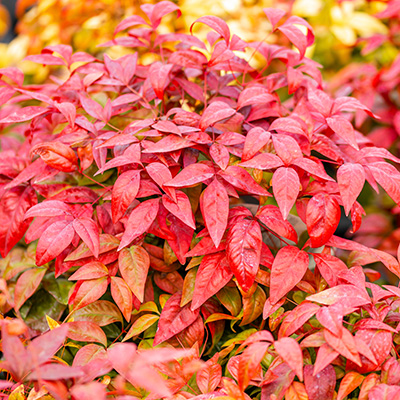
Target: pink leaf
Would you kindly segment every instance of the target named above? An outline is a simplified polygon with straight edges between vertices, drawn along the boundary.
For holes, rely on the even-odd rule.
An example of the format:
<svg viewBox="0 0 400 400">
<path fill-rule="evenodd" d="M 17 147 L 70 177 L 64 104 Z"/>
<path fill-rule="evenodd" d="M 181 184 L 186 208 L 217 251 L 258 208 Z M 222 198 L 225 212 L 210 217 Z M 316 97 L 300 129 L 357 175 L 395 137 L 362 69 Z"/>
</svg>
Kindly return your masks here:
<svg viewBox="0 0 400 400">
<path fill-rule="evenodd" d="M 92 252 L 96 259 L 97 257 L 98 259 L 100 242 L 99 239 L 99 229 L 96 223 L 90 218 L 78 218 L 74 219 L 72 224 L 75 231 Z"/>
<path fill-rule="evenodd" d="M 186 194 L 181 191 L 176 191 L 176 201 L 171 200 L 170 198 L 164 195 L 162 198 L 162 202 L 164 206 L 167 210 L 178 218 L 184 223 L 191 228 L 196 229 L 196 226 L 192 210 L 190 201 Z"/>
<path fill-rule="evenodd" d="M 112 198 L 111 207 L 113 222 L 115 223 L 119 221 L 125 213 L 128 208 L 136 197 L 139 191 L 140 183 L 140 170 L 131 170 L 125 172 L 121 174 L 115 182 L 112 191 Z"/>
<path fill-rule="evenodd" d="M 118 248 L 118 252 L 125 247 L 135 239 L 147 231 L 155 219 L 158 213 L 159 207 L 159 198 L 147 200 L 139 204 L 131 213 L 127 223 L 126 229 L 121 239 L 121 242 Z"/>
<path fill-rule="evenodd" d="M 333 399 L 336 382 L 336 376 L 335 369 L 330 364 L 315 376 L 314 377 L 313 371 L 314 367 L 311 365 L 306 365 L 304 369 L 304 380 L 306 391 L 310 400 Z"/>
<path fill-rule="evenodd" d="M 354 128 L 350 122 L 345 118 L 341 116 L 334 115 L 334 116 L 327 118 L 326 119 L 328 126 L 342 139 L 353 147 L 358 150 L 358 145 L 356 141 Z"/>
<path fill-rule="evenodd" d="M 191 310 L 189 304 L 181 308 L 180 306 L 181 300 L 181 293 L 176 293 L 168 299 L 162 311 L 158 325 L 158 328 L 154 340 L 154 346 L 155 346 L 173 337 L 182 331 L 190 325 L 197 319 L 200 310 L 198 309 L 194 311 Z"/>
<path fill-rule="evenodd" d="M 307 230 L 310 236 L 311 244 L 312 248 L 317 248 L 325 244 L 331 237 L 334 233 L 339 223 L 340 217 L 340 209 L 339 205 L 335 199 L 328 195 L 319 193 L 312 197 L 307 206 L 306 217 Z"/>
<path fill-rule="evenodd" d="M 74 229 L 71 221 L 56 221 L 46 229 L 40 238 L 37 246 L 36 255 L 36 264 L 39 266 L 43 265 L 50 261 L 56 257 L 71 243 L 74 236 Z"/>
<path fill-rule="evenodd" d="M 198 308 L 227 284 L 232 279 L 233 275 L 225 254 L 222 252 L 214 254 L 206 255 L 202 260 L 196 275 L 195 285 L 192 300 L 191 309 L 194 310 Z"/>
<path fill-rule="evenodd" d="M 218 122 L 230 118 L 237 112 L 224 102 L 220 101 L 215 101 L 207 107 L 204 111 L 202 116 L 200 120 L 199 127 L 202 130 L 204 130 Z"/>
<path fill-rule="evenodd" d="M 200 205 L 205 224 L 213 242 L 217 248 L 220 244 L 226 230 L 227 226 L 229 211 L 229 197 L 223 185 L 215 178 L 212 183 L 206 187 L 200 198 Z"/>
<path fill-rule="evenodd" d="M 271 268 L 271 276 L 270 299 L 271 303 L 275 303 L 278 301 L 299 283 L 303 277 L 308 267 L 309 262 L 309 258 L 307 253 L 298 249 L 297 247 L 291 246 L 285 246 L 278 251 Z"/>
<path fill-rule="evenodd" d="M 348 215 L 351 209 L 357 198 L 364 186 L 365 180 L 365 174 L 363 166 L 359 164 L 350 163 L 346 163 L 339 167 L 337 174 L 337 178 L 338 184 L 346 215 Z"/>
<path fill-rule="evenodd" d="M 275 349 L 279 355 L 292 369 L 297 375 L 301 382 L 303 379 L 303 356 L 302 351 L 297 341 L 289 337 L 285 337 L 274 342 Z"/>
<path fill-rule="evenodd" d="M 229 230 L 227 241 L 227 255 L 230 267 L 236 278 L 240 286 L 245 292 L 248 291 L 254 282 L 259 266 L 261 256 L 262 240 L 261 230 L 257 221 L 240 218 Z"/>
<path fill-rule="evenodd" d="M 275 172 L 272 178 L 273 193 L 280 209 L 282 214 L 283 218 L 286 219 L 288 215 L 296 200 L 299 193 L 300 181 L 297 173 L 294 169 L 285 167 L 279 167 Z"/>
<path fill-rule="evenodd" d="M 221 171 L 217 174 L 220 176 L 227 182 L 244 192 L 247 193 L 263 196 L 271 196 L 269 192 L 265 189 L 256 183 L 249 173 L 241 167 L 237 166 L 229 166 L 225 171 Z"/>
<path fill-rule="evenodd" d="M 279 208 L 273 205 L 265 205 L 259 209 L 255 217 L 264 225 L 279 235 L 292 241 L 297 243 L 297 232 L 290 223 L 286 220 L 284 220 L 280 211 Z"/>
<path fill-rule="evenodd" d="M 208 26 L 217 32 L 220 36 L 224 38 L 226 44 L 229 44 L 230 38 L 230 31 L 228 26 L 225 21 L 218 17 L 214 16 L 204 16 L 199 18 L 191 25 L 190 30 L 192 33 L 193 26 L 194 24 L 199 22 L 204 24 Z"/>
<path fill-rule="evenodd" d="M 164 91 L 170 82 L 170 78 L 169 75 L 173 67 L 173 64 L 163 64 L 159 62 L 151 64 L 149 71 L 149 76 L 152 87 L 156 95 L 159 99 L 163 99 Z"/>
</svg>

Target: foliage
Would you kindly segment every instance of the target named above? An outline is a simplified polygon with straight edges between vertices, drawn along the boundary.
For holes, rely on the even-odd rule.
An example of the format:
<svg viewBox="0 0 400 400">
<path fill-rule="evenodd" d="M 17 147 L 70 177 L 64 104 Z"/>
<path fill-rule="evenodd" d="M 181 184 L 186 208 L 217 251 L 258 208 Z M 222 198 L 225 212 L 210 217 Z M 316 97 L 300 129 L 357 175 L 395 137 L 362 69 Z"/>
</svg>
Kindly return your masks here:
<svg viewBox="0 0 400 400">
<path fill-rule="evenodd" d="M 215 16 L 202 16 L 194 23 L 210 29 L 205 41 L 191 34 L 159 32 L 163 17 L 181 14 L 176 4 L 165 1 L 141 7 L 145 17 L 131 16 L 117 24 L 114 39 L 103 45 L 138 49 L 114 60 L 105 54 L 103 60 L 65 45 L 47 46 L 40 54 L 27 57 L 30 61 L 56 68 L 51 81 L 41 85 L 24 85 L 24 73 L 13 67 L 1 68 L 1 192 L 0 215 L 1 289 L 3 376 L 0 387 L 9 398 L 88 399 L 92 397 L 127 399 L 311 399 L 396 399 L 399 395 L 398 331 L 400 291 L 396 285 L 378 286 L 379 272 L 363 266 L 378 262 L 400 278 L 399 261 L 391 254 L 335 235 L 342 209 L 351 218 L 353 233 L 362 228 L 363 207 L 357 200 L 366 182 L 375 190 L 382 186 L 387 200 L 400 204 L 400 173 L 396 167 L 400 159 L 356 130 L 353 124 L 378 118 L 367 105 L 339 90 L 332 97 L 326 89 L 317 63 L 304 56 L 315 37 L 307 21 L 278 9 L 264 8 L 264 13 L 280 43 L 291 42 L 290 46 L 243 40 L 231 33 L 227 23 Z M 249 50 L 265 61 L 257 70 L 246 61 Z M 390 84 L 398 85 L 397 60 L 389 69 Z M 390 19 L 399 2 L 391 2 L 383 17 Z"/>
<path fill-rule="evenodd" d="M 182 9 L 182 17 L 178 19 L 171 15 L 164 18 L 159 29 L 164 33 L 171 31 L 185 33 L 197 18 L 209 14 L 220 17 L 226 21 L 230 29 L 243 39 L 249 41 L 267 40 L 270 44 L 278 44 L 282 39 L 287 45 L 287 40 L 281 36 L 268 33 L 270 29 L 268 21 L 263 17 L 263 9 L 267 7 L 276 7 L 284 9 L 287 13 L 305 18 L 315 28 L 316 41 L 308 50 L 308 54 L 330 71 L 335 71 L 354 60 L 359 59 L 359 40 L 372 36 L 386 36 L 389 28 L 374 15 L 386 7 L 385 2 L 364 0 L 351 1 L 329 0 L 178 0 L 174 1 Z M 50 74 L 50 68 L 44 67 L 22 60 L 28 55 L 39 53 L 46 46 L 60 44 L 71 45 L 75 51 L 87 51 L 94 56 L 105 51 L 114 59 L 126 54 L 125 49 L 118 46 L 106 49 L 97 46 L 112 39 L 112 33 L 120 20 L 134 14 L 145 16 L 138 4 L 155 3 L 155 0 L 142 0 L 138 1 L 124 0 L 18 0 L 16 8 L 19 19 L 16 30 L 19 35 L 9 44 L 0 44 L 0 67 L 14 65 L 19 67 L 36 83 L 42 82 Z M 392 60 L 396 53 L 396 48 L 386 45 L 374 56 L 380 60 Z M 256 56 L 252 61 L 258 66 L 262 65 L 263 59 Z M 142 49 L 137 49 L 140 55 Z"/>
</svg>

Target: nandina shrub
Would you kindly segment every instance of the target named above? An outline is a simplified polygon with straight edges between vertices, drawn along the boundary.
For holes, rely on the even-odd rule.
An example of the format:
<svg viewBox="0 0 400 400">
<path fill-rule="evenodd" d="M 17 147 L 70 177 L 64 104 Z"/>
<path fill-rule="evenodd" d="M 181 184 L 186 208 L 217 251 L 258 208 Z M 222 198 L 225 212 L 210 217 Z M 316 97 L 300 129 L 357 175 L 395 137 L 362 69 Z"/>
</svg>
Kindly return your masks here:
<svg viewBox="0 0 400 400">
<path fill-rule="evenodd" d="M 378 183 L 396 203 L 400 202 L 400 174 L 395 166 L 400 160 L 386 149 L 376 146 L 352 126 L 354 113 L 374 114 L 356 98 L 328 96 L 317 64 L 303 55 L 314 39 L 308 22 L 275 9 L 264 9 L 273 31 L 292 42 L 294 49 L 260 42 L 247 43 L 231 33 L 224 21 L 209 15 L 195 21 L 211 28 L 205 43 L 190 34 L 158 34 L 157 29 L 164 15 L 180 12 L 172 2 L 141 6 L 148 19 L 134 16 L 119 23 L 110 47 L 116 44 L 147 51 L 150 64 L 141 65 L 135 52 L 114 60 L 105 55 L 102 61 L 64 45 L 48 47 L 30 60 L 57 67 L 50 82 L 42 85 L 23 85 L 24 75 L 15 68 L 0 69 L 3 106 L 0 111 L 1 137 L 1 198 L 0 209 L 1 288 L 3 379 L 0 383 L 4 395 L 82 399 L 91 397 L 129 399 L 326 399 L 356 397 L 360 399 L 394 399 L 400 395 L 398 351 L 399 287 L 375 284 L 380 274 L 364 265 L 378 262 L 400 277 L 398 259 L 387 253 L 334 235 L 342 212 L 350 216 L 354 233 L 361 227 L 364 209 L 357 199 L 366 182 L 378 191 Z M 263 68 L 256 71 L 244 57 L 246 48 L 264 60 Z"/>
</svg>

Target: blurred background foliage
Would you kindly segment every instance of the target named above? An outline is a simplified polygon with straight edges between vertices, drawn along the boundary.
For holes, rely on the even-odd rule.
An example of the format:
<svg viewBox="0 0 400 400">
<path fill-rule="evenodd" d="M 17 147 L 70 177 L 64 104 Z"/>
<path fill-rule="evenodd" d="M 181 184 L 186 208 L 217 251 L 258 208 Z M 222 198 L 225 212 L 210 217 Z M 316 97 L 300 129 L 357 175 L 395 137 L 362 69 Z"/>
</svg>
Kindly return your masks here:
<svg viewBox="0 0 400 400">
<path fill-rule="evenodd" d="M 272 43 L 278 39 L 273 35 L 267 35 L 271 28 L 263 12 L 264 7 L 278 7 L 308 20 L 315 30 L 316 42 L 307 54 L 323 65 L 327 73 L 337 70 L 353 60 L 360 59 L 360 49 L 358 45 L 363 38 L 379 35 L 388 35 L 389 27 L 374 15 L 386 8 L 386 2 L 359 0 L 350 1 L 328 0 L 175 0 L 182 10 L 182 17 L 178 19 L 171 17 L 159 28 L 163 33 L 187 31 L 192 23 L 200 16 L 210 14 L 218 16 L 225 20 L 233 32 L 247 40 L 266 40 Z M 9 42 L 0 44 L 0 67 L 15 65 L 19 66 L 37 83 L 43 81 L 48 74 L 48 69 L 23 60 L 27 55 L 39 53 L 45 46 L 63 43 L 71 45 L 75 50 L 98 54 L 104 51 L 98 45 L 111 39 L 115 26 L 124 18 L 134 14 L 141 14 L 140 5 L 155 1 L 143 0 L 19 0 L 13 1 L 17 22 L 15 27 L 16 37 Z M 396 47 L 385 43 L 373 57 L 382 65 L 392 62 L 398 51 Z M 8 0 L 3 0 L 0 6 L 0 35 L 4 35 L 10 25 L 11 18 L 5 6 Z M 122 47 L 120 53 L 127 52 Z"/>
</svg>

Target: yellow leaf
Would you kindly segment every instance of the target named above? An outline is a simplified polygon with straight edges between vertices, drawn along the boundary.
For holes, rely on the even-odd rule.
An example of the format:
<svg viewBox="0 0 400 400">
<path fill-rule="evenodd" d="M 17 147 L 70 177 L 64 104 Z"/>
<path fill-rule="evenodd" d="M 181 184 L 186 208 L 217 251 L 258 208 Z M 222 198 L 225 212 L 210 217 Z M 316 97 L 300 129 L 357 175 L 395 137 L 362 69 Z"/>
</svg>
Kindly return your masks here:
<svg viewBox="0 0 400 400">
<path fill-rule="evenodd" d="M 50 329 L 51 330 L 52 330 L 60 326 L 60 324 L 49 316 L 47 315 L 46 314 L 46 319 L 49 327 Z"/>
<path fill-rule="evenodd" d="M 20 385 L 9 395 L 8 400 L 25 400 L 24 391 L 24 386 L 22 385 Z"/>
</svg>

